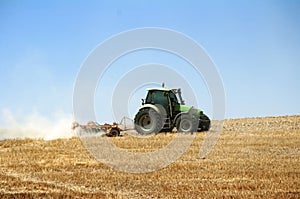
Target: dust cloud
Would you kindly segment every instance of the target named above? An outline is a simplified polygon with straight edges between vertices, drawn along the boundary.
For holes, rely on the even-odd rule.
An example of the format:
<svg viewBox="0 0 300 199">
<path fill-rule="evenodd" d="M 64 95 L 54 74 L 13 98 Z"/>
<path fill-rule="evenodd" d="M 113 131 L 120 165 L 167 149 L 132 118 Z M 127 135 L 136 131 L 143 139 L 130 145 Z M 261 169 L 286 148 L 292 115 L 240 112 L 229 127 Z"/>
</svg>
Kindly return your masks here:
<svg viewBox="0 0 300 199">
<path fill-rule="evenodd" d="M 11 139 L 18 139 L 31 138 L 38 139 L 51 140 L 61 138 L 69 138 L 75 136 L 75 133 L 71 130 L 71 126 L 73 119 L 72 114 L 59 113 L 55 113 L 53 117 L 47 117 L 35 112 L 21 117 L 14 115 L 10 110 L 6 109 L 2 110 L 0 130 L 0 140 Z"/>
</svg>

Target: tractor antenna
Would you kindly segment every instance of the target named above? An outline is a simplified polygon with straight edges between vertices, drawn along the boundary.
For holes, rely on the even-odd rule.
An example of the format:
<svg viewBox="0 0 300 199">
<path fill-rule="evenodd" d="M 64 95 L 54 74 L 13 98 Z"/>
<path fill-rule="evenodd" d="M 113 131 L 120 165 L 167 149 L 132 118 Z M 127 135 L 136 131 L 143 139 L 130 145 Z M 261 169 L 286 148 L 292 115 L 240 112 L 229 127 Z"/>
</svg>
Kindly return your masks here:
<svg viewBox="0 0 300 199">
<path fill-rule="evenodd" d="M 162 83 L 162 88 L 164 88 L 165 87 L 165 83 L 163 81 Z"/>
</svg>

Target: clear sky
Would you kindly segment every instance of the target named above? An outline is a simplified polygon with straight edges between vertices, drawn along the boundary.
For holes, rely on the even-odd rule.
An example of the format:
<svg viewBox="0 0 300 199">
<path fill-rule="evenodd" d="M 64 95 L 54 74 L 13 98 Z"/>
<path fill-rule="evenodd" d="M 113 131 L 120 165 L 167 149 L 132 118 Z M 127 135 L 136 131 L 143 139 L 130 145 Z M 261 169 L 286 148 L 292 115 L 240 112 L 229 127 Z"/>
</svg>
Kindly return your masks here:
<svg viewBox="0 0 300 199">
<path fill-rule="evenodd" d="M 287 115 L 300 114 L 300 11 L 300 2 L 296 0 L 290 0 L 216 1 L 151 1 L 139 0 L 117 1 L 64 1 L 0 0 L 0 107 L 2 124 L 5 119 L 4 113 L 10 112 L 17 118 L 21 119 L 27 114 L 34 112 L 51 117 L 57 113 L 72 114 L 72 96 L 75 79 L 82 63 L 93 49 L 99 44 L 111 36 L 130 29 L 148 27 L 158 27 L 176 30 L 192 38 L 205 49 L 216 65 L 223 80 L 226 96 L 226 118 Z M 139 61 L 133 63 L 140 64 L 150 62 L 157 62 L 167 59 L 169 55 L 154 56 L 155 53 L 144 52 L 141 56 L 131 55 L 131 61 L 139 56 Z M 211 109 L 206 95 L 199 105 L 204 109 Z M 134 95 L 131 101 L 137 106 L 130 106 L 129 112 L 134 112 L 140 101 L 136 102 Z M 99 116 L 99 120 L 112 120 L 112 118 Z M 99 98 L 95 97 L 97 103 L 106 103 Z M 123 64 L 120 58 L 119 67 Z M 207 93 L 204 86 L 202 92 Z M 113 72 L 120 71 L 117 67 Z M 127 64 L 125 56 L 123 60 Z M 157 60 L 156 57 L 164 57 Z M 96 114 L 101 115 L 103 111 Z"/>
</svg>

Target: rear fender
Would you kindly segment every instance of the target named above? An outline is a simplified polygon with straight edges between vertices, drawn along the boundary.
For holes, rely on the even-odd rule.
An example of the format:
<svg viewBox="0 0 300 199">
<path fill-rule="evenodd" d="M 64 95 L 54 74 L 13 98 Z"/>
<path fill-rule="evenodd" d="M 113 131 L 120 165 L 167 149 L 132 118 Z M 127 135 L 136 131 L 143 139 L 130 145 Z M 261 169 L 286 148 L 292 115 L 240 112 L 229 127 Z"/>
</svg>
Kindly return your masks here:
<svg viewBox="0 0 300 199">
<path fill-rule="evenodd" d="M 165 116 L 166 118 L 167 114 L 167 113 L 165 109 L 162 105 L 158 104 L 152 105 L 154 104 L 146 104 L 142 106 L 139 110 L 146 109 L 152 109 L 162 116 Z"/>
<path fill-rule="evenodd" d="M 192 105 L 188 111 L 182 112 L 176 115 L 176 118 L 175 116 L 174 121 L 178 121 L 176 120 L 181 117 L 183 115 L 187 115 L 192 116 L 195 109 L 193 107 Z"/>
</svg>

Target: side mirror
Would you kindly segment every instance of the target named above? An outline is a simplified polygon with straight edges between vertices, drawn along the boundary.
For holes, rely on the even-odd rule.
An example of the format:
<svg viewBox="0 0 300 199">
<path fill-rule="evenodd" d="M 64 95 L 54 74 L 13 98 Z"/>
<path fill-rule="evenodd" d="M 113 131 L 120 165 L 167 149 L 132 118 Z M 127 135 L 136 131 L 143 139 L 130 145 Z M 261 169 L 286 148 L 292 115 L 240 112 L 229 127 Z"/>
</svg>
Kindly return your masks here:
<svg viewBox="0 0 300 199">
<path fill-rule="evenodd" d="M 146 104 L 144 103 L 144 99 L 140 99 L 142 100 L 142 105 Z"/>
</svg>

